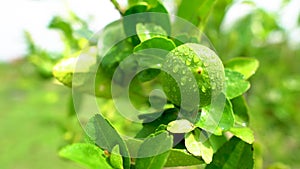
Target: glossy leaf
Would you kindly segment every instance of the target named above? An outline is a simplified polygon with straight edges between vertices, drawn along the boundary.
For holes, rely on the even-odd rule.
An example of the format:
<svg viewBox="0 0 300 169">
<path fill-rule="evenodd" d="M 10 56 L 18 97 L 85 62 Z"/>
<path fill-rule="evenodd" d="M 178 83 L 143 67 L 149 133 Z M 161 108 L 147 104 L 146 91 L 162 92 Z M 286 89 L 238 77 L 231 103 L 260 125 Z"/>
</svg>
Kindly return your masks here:
<svg viewBox="0 0 300 169">
<path fill-rule="evenodd" d="M 136 26 L 136 28 L 137 34 L 141 42 L 145 41 L 146 40 L 150 39 L 157 36 L 167 36 L 167 34 L 165 30 L 160 26 L 156 25 L 152 23 L 145 23 L 147 24 L 138 23 Z"/>
<path fill-rule="evenodd" d="M 244 93 L 250 88 L 250 84 L 248 81 L 244 80 L 244 76 L 238 72 L 234 71 L 230 69 L 225 69 L 225 75 L 226 81 L 225 79 L 226 87 L 226 94 L 227 98 L 232 99 L 243 94 Z"/>
<path fill-rule="evenodd" d="M 169 123 L 167 127 L 167 130 L 172 133 L 187 133 L 193 130 L 194 130 L 194 126 L 190 121 L 183 119 L 179 120 L 176 120 Z"/>
<path fill-rule="evenodd" d="M 210 136 L 209 134 L 209 140 L 211 145 L 212 145 L 214 153 L 218 151 L 220 147 L 222 147 L 227 141 L 227 140 L 226 136 L 222 135 L 218 136 L 218 135 L 211 134 Z"/>
<path fill-rule="evenodd" d="M 120 152 L 119 145 L 116 145 L 112 150 L 111 154 L 109 160 L 110 158 L 110 164 L 116 169 L 123 169 L 123 160 L 121 154 L 120 156 Z"/>
<path fill-rule="evenodd" d="M 150 6 L 152 7 L 157 5 L 158 1 L 156 0 L 128 0 L 128 4 L 131 6 L 133 6 L 139 4 L 146 3 Z"/>
<path fill-rule="evenodd" d="M 138 78 L 141 82 L 145 82 L 154 79 L 160 73 L 161 65 L 169 51 L 170 51 L 175 48 L 175 45 L 172 40 L 169 39 L 164 37 L 157 36 L 147 40 L 141 43 L 137 46 L 134 49 L 135 54 L 137 55 L 136 59 L 138 63 L 139 67 L 139 68 L 143 70 L 138 74 Z"/>
<path fill-rule="evenodd" d="M 235 128 L 231 128 L 230 131 L 232 134 L 244 141 L 249 144 L 252 144 L 254 141 L 254 137 L 253 132 L 250 128 L 244 127 L 233 127 Z"/>
<path fill-rule="evenodd" d="M 112 153 L 112 149 L 118 144 L 120 148 L 120 152 L 123 157 L 123 161 L 124 167 L 126 169 L 130 168 L 130 160 L 128 150 L 123 140 L 118 133 L 109 122 L 105 119 L 99 114 L 97 114 L 92 118 L 90 119 L 86 127 L 86 131 L 88 135 L 97 145 L 103 149 L 107 150 Z"/>
<path fill-rule="evenodd" d="M 168 12 L 164 5 L 158 1 L 157 0 L 153 0 L 156 1 L 156 4 L 151 6 L 151 3 L 150 5 L 150 9 L 146 12 L 155 13 L 161 13 L 157 15 L 150 15 L 151 21 L 157 25 L 160 25 L 166 32 L 169 36 L 171 33 L 171 22 L 169 17 Z"/>
<path fill-rule="evenodd" d="M 158 69 L 154 69 L 150 68 L 152 69 L 147 69 L 141 72 L 137 75 L 140 82 L 145 82 L 149 81 L 153 79 L 159 75 L 161 71 Z"/>
<path fill-rule="evenodd" d="M 140 4 L 136 4 L 128 9 L 126 11 L 124 14 L 124 21 L 123 19 L 124 30 L 127 36 L 132 36 L 131 38 L 134 46 L 140 43 L 140 41 L 138 38 L 136 29 L 136 25 L 139 23 L 144 23 L 148 21 L 149 23 L 149 19 L 147 18 L 142 14 L 141 15 L 143 16 L 139 17 L 138 16 L 130 17 L 129 15 L 142 13 L 147 11 L 148 9 L 148 4 L 146 3 L 138 3 Z"/>
<path fill-rule="evenodd" d="M 130 155 L 130 157 L 137 157 L 138 151 L 140 147 L 143 142 L 143 140 L 141 139 L 133 138 L 129 138 L 124 140 L 128 148 Z"/>
<path fill-rule="evenodd" d="M 187 150 L 179 149 L 171 149 L 170 152 L 168 159 L 165 165 L 165 167 L 173 167 L 184 166 L 188 166 L 199 165 L 204 164 L 204 162 L 201 158 L 194 156 L 186 151 Z"/>
<path fill-rule="evenodd" d="M 207 131 L 209 131 L 217 135 L 221 135 L 222 133 L 222 131 L 226 131 L 233 127 L 235 119 L 234 120 L 234 115 L 232 110 L 232 106 L 230 102 L 231 101 L 226 100 L 225 106 L 222 114 L 221 115 L 220 113 L 221 117 L 217 117 L 213 114 L 210 114 L 210 106 L 207 106 L 202 109 L 201 114 L 199 121 L 194 125 L 198 127 L 199 127 Z M 212 118 L 217 125 L 217 126 L 209 124 Z"/>
<path fill-rule="evenodd" d="M 173 142 L 173 137 L 171 136 L 166 132 L 161 132 L 147 138 L 142 144 L 140 148 L 138 153 L 139 157 L 143 157 L 141 158 L 137 158 L 135 168 L 138 169 L 162 169 L 166 162 L 170 152 L 168 151 L 172 148 Z"/>
<path fill-rule="evenodd" d="M 148 3 L 146 2 L 140 2 L 138 3 L 137 3 L 130 7 L 125 11 L 124 16 L 125 16 L 138 13 L 146 12 L 148 8 Z"/>
<path fill-rule="evenodd" d="M 98 168 L 112 169 L 112 167 L 107 163 L 106 158 L 103 151 L 98 147 L 92 144 L 78 143 L 64 147 L 61 151 L 60 149 L 59 155 L 62 157 L 72 160 L 81 164 L 89 168 L 90 169 L 100 169 Z"/>
<path fill-rule="evenodd" d="M 157 133 L 162 132 L 167 130 L 167 125 L 162 124 L 160 125 L 159 125 L 155 131 L 155 133 Z"/>
<path fill-rule="evenodd" d="M 207 165 L 205 169 L 252 169 L 253 167 L 254 162 L 253 157 L 253 146 L 244 142 L 238 138 L 237 137 L 233 137 L 219 149 L 215 155 L 214 154 L 213 160 L 211 164 Z"/>
<path fill-rule="evenodd" d="M 176 46 L 173 41 L 165 37 L 159 36 L 148 39 L 144 41 L 140 44 L 134 48 L 134 50 L 135 52 L 141 50 L 154 48 L 155 49 L 160 49 L 164 50 L 169 51 L 173 50 Z"/>
<path fill-rule="evenodd" d="M 233 110 L 235 117 L 235 123 L 242 126 L 247 126 L 249 122 L 248 107 L 244 97 L 242 95 L 231 100 Z"/>
<path fill-rule="evenodd" d="M 222 119 L 221 117 L 219 124 L 219 128 L 223 129 L 222 130 L 222 131 L 226 131 L 230 129 L 234 124 L 235 120 L 234 118 L 234 114 L 232 108 L 232 106 L 229 100 L 226 100 L 226 105 L 225 103 L 224 111 L 222 115 Z"/>
<path fill-rule="evenodd" d="M 243 74 L 245 79 L 248 79 L 250 77 L 255 73 L 259 66 L 259 61 L 254 58 L 248 58 L 244 57 L 242 58 L 235 58 L 231 60 L 228 61 L 225 65 L 225 67 L 231 69 L 240 73 Z"/>
<path fill-rule="evenodd" d="M 129 39 L 126 39 L 119 42 L 112 47 L 102 59 L 100 64 L 101 68 L 103 68 L 104 73 L 106 73 L 108 77 L 112 77 L 116 69 L 119 65 L 125 58 L 133 53 L 133 48 L 132 44 L 129 41 Z"/>
<path fill-rule="evenodd" d="M 160 117 L 160 113 L 158 114 L 153 114 L 155 115 L 150 114 L 142 115 L 141 114 L 140 119 L 145 119 L 145 121 L 148 121 L 148 119 L 153 119 L 153 115 L 155 117 L 159 117 L 154 120 L 154 121 L 147 123 L 143 123 L 143 127 L 140 131 L 136 136 L 138 138 L 144 138 L 148 136 L 152 133 L 154 133 L 157 128 L 162 124 L 163 124 L 167 125 L 168 123 L 177 119 L 178 115 L 178 109 L 174 108 L 165 110 L 161 116 Z"/>
<path fill-rule="evenodd" d="M 195 130 L 185 135 L 185 146 L 190 153 L 196 156 L 201 156 L 201 157 L 207 164 L 211 162 L 212 161 L 213 153 L 213 148 L 210 143 L 208 138 L 206 135 L 206 133 L 201 132 L 201 130 L 197 128 Z"/>
<path fill-rule="evenodd" d="M 142 1 L 144 2 L 139 2 L 127 9 L 124 15 L 123 23 L 125 32 L 127 36 L 132 36 L 132 41 L 134 45 L 138 45 L 140 41 L 136 35 L 137 35 L 136 26 L 141 23 L 144 24 L 149 24 L 149 23 L 160 26 L 162 29 L 166 31 L 168 35 L 170 34 L 171 30 L 171 25 L 169 17 L 167 14 L 168 13 L 164 6 L 159 2 L 158 1 L 154 3 L 148 2 L 146 2 Z M 133 14 L 137 14 L 132 16 L 129 16 Z"/>
</svg>

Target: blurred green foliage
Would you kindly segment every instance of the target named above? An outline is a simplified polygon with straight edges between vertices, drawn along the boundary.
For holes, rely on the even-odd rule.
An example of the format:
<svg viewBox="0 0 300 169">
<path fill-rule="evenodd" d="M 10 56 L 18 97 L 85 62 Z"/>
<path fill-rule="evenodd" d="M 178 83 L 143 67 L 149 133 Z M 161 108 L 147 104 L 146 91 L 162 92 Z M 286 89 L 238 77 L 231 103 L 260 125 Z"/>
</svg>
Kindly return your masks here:
<svg viewBox="0 0 300 169">
<path fill-rule="evenodd" d="M 74 131 L 81 131 L 78 126 L 77 119 L 70 120 L 66 124 L 67 115 L 63 112 L 67 111 L 68 96 L 69 92 L 63 87 L 43 80 L 32 65 L 27 62 L 21 61 L 9 64 L 0 64 L 0 72 L 1 76 L 0 91 L 1 95 L 0 100 L 0 127 L 1 136 L 0 142 L 1 146 L 0 151 L 1 168 L 6 169 L 36 169 L 45 168 L 54 169 L 58 168 L 73 169 L 77 169 L 82 168 L 61 159 L 57 156 L 58 149 L 66 144 L 72 133 L 66 131 L 66 129 Z"/>
<path fill-rule="evenodd" d="M 260 61 L 260 67 L 255 76 L 250 79 L 252 86 L 246 97 L 249 103 L 250 117 L 250 126 L 255 132 L 256 146 L 256 168 L 300 168 L 300 132 L 300 103 L 299 99 L 300 95 L 300 56 L 300 48 L 291 48 L 289 41 L 289 32 L 282 28 L 275 14 L 256 7 L 252 12 L 236 22 L 229 30 L 224 31 L 221 27 L 226 12 L 234 3 L 230 0 L 219 1 L 215 3 L 215 8 L 208 19 L 205 33 L 212 42 L 223 62 L 235 57 L 253 57 Z M 54 168 L 74 168 L 78 167 L 58 159 L 55 150 L 66 143 L 62 137 L 63 134 L 68 142 L 75 142 L 83 138 L 74 139 L 73 131 L 79 131 L 64 120 L 70 117 L 63 112 L 72 112 L 72 107 L 65 106 L 71 104 L 69 94 L 64 88 L 42 80 L 35 72 L 31 65 L 23 64 L 0 65 L 1 80 L 7 83 L 0 83 L 1 101 L 1 132 L 6 138 L 1 140 L 1 167 L 8 168 L 43 168 L 47 166 Z M 52 77 L 52 68 L 57 61 L 65 57 L 70 57 L 83 47 L 92 33 L 88 28 L 88 23 L 71 13 L 69 19 L 54 17 L 48 27 L 62 32 L 62 38 L 65 43 L 65 49 L 63 53 L 54 53 L 40 49 L 32 40 L 29 33 L 25 33 L 29 48 L 27 59 L 34 64 L 42 77 Z M 118 125 L 119 118 L 108 113 L 107 115 L 113 123 Z M 300 13 L 297 21 L 300 23 Z M 102 109 L 109 109 L 107 106 Z M 79 23 L 80 28 L 76 27 Z M 43 159 L 47 156 L 48 160 Z"/>
<path fill-rule="evenodd" d="M 300 86 L 300 78 L 299 74 L 300 70 L 300 48 L 292 48 L 289 41 L 290 32 L 287 31 L 280 25 L 275 13 L 271 13 L 259 8 L 255 7 L 253 11 L 239 20 L 227 31 L 222 31 L 220 23 L 217 18 L 222 15 L 219 9 L 227 9 L 231 4 L 226 7 L 224 5 L 224 1 L 219 1 L 207 25 L 209 25 L 205 31 L 207 35 L 214 45 L 220 57 L 225 61 L 231 58 L 236 57 L 251 56 L 259 60 L 260 66 L 254 77 L 251 80 L 252 87 L 246 96 L 249 104 L 250 112 L 250 127 L 254 130 L 257 146 L 261 148 L 261 157 L 256 158 L 263 158 L 263 164 L 259 164 L 258 160 L 257 168 L 269 168 L 277 168 L 300 168 L 299 160 L 300 154 L 300 142 L 299 125 L 300 127 L 299 100 L 300 94 L 299 90 Z"/>
</svg>

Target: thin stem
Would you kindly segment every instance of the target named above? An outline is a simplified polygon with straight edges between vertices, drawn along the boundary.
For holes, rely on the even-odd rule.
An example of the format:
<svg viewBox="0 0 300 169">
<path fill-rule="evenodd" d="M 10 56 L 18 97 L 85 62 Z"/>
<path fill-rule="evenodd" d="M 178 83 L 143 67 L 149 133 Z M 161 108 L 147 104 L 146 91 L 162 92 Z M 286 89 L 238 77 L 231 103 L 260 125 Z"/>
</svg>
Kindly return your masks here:
<svg viewBox="0 0 300 169">
<path fill-rule="evenodd" d="M 121 16 L 123 16 L 124 12 L 123 10 L 117 1 L 118 0 L 111 0 L 112 3 L 116 9 L 117 9 Z"/>
</svg>

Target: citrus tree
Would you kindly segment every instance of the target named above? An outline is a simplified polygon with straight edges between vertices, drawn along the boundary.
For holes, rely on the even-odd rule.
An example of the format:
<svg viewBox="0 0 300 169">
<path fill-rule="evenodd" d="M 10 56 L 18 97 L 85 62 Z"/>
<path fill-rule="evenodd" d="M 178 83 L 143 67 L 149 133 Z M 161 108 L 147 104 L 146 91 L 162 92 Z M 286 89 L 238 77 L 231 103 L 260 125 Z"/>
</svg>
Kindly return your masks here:
<svg viewBox="0 0 300 169">
<path fill-rule="evenodd" d="M 183 0 L 179 2 L 175 1 L 166 5 L 168 1 L 144 0 L 129 0 L 126 7 L 120 6 L 116 0 L 111 3 L 116 7 L 122 18 L 108 25 L 89 39 L 85 47 L 78 47 L 78 41 L 70 41 L 71 48 L 79 50 L 77 55 L 65 57 L 56 64 L 53 69 L 53 76 L 66 86 L 71 87 L 75 112 L 86 134 L 84 143 L 77 143 L 67 146 L 60 151 L 59 155 L 77 162 L 91 169 L 101 168 L 140 169 L 148 168 L 159 169 L 164 167 L 193 166 L 199 165 L 206 168 L 254 168 L 253 146 L 254 138 L 252 130 L 248 127 L 249 121 L 247 104 L 243 95 L 250 87 L 249 79 L 255 72 L 258 67 L 258 60 L 248 57 L 234 58 L 223 63 L 212 44 L 203 32 L 206 27 L 208 19 L 214 8 L 226 7 L 231 1 L 197 0 Z M 225 12 L 219 12 L 220 16 L 214 18 L 217 26 Z M 114 120 L 115 115 L 120 119 Z M 97 103 L 98 98 L 102 101 Z"/>
</svg>

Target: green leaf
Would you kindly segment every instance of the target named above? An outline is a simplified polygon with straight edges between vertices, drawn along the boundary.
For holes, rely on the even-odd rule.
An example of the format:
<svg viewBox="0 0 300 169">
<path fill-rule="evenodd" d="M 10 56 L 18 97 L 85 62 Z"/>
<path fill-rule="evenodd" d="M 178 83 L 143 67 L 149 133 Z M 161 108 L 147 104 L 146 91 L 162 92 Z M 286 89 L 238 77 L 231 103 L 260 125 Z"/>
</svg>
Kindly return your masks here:
<svg viewBox="0 0 300 169">
<path fill-rule="evenodd" d="M 106 73 L 108 77 L 113 77 L 113 75 L 116 69 L 119 65 L 125 58 L 133 53 L 133 47 L 128 38 L 119 42 L 112 47 L 103 58 L 101 61 L 100 65 L 103 69 L 104 73 Z"/>
<path fill-rule="evenodd" d="M 62 31 L 64 36 L 66 37 L 66 39 L 71 47 L 75 48 L 76 49 L 78 48 L 78 44 L 76 39 L 74 38 L 73 33 L 73 29 L 70 23 L 66 21 L 62 18 L 58 16 L 54 16 L 56 17 L 53 17 L 48 26 L 48 28 L 52 29 L 56 29 Z"/>
<path fill-rule="evenodd" d="M 188 33 L 183 33 L 175 37 L 174 38 L 173 40 L 177 47 L 178 46 L 179 46 L 186 43 L 198 43 L 199 45 L 201 38 L 202 37 L 198 37 L 201 35 L 192 35 Z"/>
<path fill-rule="evenodd" d="M 145 82 L 149 81 L 153 79 L 159 75 L 161 71 L 159 69 L 155 69 L 149 68 L 151 69 L 146 69 L 139 73 L 137 76 L 140 82 Z"/>
<path fill-rule="evenodd" d="M 243 94 L 244 93 L 250 88 L 250 84 L 248 81 L 244 80 L 244 76 L 238 72 L 234 71 L 230 69 L 225 69 L 225 75 L 226 81 L 225 79 L 226 87 L 226 94 L 227 98 L 232 99 Z"/>
<path fill-rule="evenodd" d="M 138 151 L 140 147 L 143 142 L 143 140 L 134 138 L 127 138 L 129 139 L 125 139 L 125 142 L 128 148 L 130 155 L 130 157 L 135 158 L 133 157 L 137 157 Z"/>
<path fill-rule="evenodd" d="M 159 133 L 160 132 L 168 130 L 167 129 L 167 125 L 162 124 L 160 125 L 156 128 L 155 133 Z"/>
<path fill-rule="evenodd" d="M 64 33 L 66 37 L 71 39 L 74 37 L 72 36 L 73 30 L 70 24 L 71 23 L 69 23 L 65 21 L 60 16 L 56 16 L 54 17 L 53 17 L 48 26 L 48 27 L 52 29 L 56 29 L 60 30 Z"/>
<path fill-rule="evenodd" d="M 201 132 L 201 130 L 197 128 L 194 131 L 190 132 L 185 135 L 185 146 L 190 153 L 196 156 L 201 156 L 204 161 L 208 164 L 212 161 L 213 153 L 213 149 L 211 145 L 207 136 L 205 135 L 208 133 Z"/>
<path fill-rule="evenodd" d="M 235 128 L 231 128 L 230 131 L 232 134 L 239 138 L 247 143 L 252 144 L 254 141 L 254 137 L 253 132 L 250 128 L 244 127 L 233 127 Z"/>
<path fill-rule="evenodd" d="M 156 6 L 158 1 L 156 0 L 128 0 L 128 4 L 131 6 L 133 6 L 139 4 L 146 3 L 150 5 L 151 6 Z"/>
<path fill-rule="evenodd" d="M 203 3 L 200 8 L 198 12 L 198 16 L 197 16 L 200 23 L 199 26 L 202 31 L 205 27 L 210 14 L 212 11 L 217 1 L 218 0 L 204 0 Z"/>
<path fill-rule="evenodd" d="M 235 116 L 235 123 L 241 126 L 247 126 L 249 122 L 248 107 L 244 97 L 242 95 L 231 100 L 232 105 L 234 114 Z"/>
<path fill-rule="evenodd" d="M 180 5 L 178 11 L 177 15 L 180 17 L 185 19 L 189 21 L 196 26 L 202 27 L 202 29 L 205 25 L 209 15 L 213 8 L 216 1 L 217 0 L 182 0 Z"/>
<path fill-rule="evenodd" d="M 121 154 L 120 156 L 120 152 L 119 145 L 116 145 L 112 150 L 110 157 L 110 163 L 114 168 L 119 169 L 123 169 L 123 160 Z"/>
<path fill-rule="evenodd" d="M 201 112 L 201 115 L 199 121 L 194 125 L 201 128 L 205 130 L 213 133 L 217 135 L 222 135 L 222 131 L 227 131 L 231 128 L 233 127 L 235 119 L 234 120 L 234 115 L 232 110 L 232 106 L 230 102 L 231 101 L 226 100 L 225 106 L 221 117 L 216 117 L 216 115 L 214 114 L 210 114 L 210 111 L 211 107 L 209 106 L 204 107 Z M 215 124 L 211 124 L 211 119 L 213 119 L 213 121 Z M 216 128 L 215 123 L 216 124 L 218 124 Z"/>
<path fill-rule="evenodd" d="M 259 61 L 254 58 L 248 58 L 242 57 L 244 58 L 235 58 L 229 61 L 225 64 L 225 67 L 231 69 L 240 73 L 243 74 L 245 79 L 247 79 L 253 75 L 255 73 L 259 66 Z"/>
<path fill-rule="evenodd" d="M 230 129 L 234 124 L 235 120 L 234 118 L 234 114 L 232 108 L 232 106 L 229 100 L 226 100 L 226 105 L 225 103 L 224 111 L 222 115 L 222 119 L 221 117 L 219 124 L 219 128 L 223 129 L 222 130 L 222 131 L 226 131 Z"/>
<path fill-rule="evenodd" d="M 79 163 L 89 168 L 90 169 L 100 169 L 98 168 L 112 169 L 112 167 L 107 163 L 106 158 L 104 155 L 104 152 L 98 147 L 92 144 L 81 143 L 77 143 L 65 147 L 61 150 L 60 150 L 59 154 L 60 156 L 71 160 Z"/>
<path fill-rule="evenodd" d="M 254 162 L 253 157 L 253 149 L 252 145 L 246 143 L 236 137 L 233 137 L 219 149 L 215 155 L 214 155 L 212 163 L 206 166 L 206 169 L 252 169 L 253 167 Z"/>
<path fill-rule="evenodd" d="M 130 162 L 129 153 L 125 143 L 118 133 L 109 122 L 105 119 L 99 114 L 97 114 L 92 118 L 90 119 L 86 127 L 86 131 L 88 135 L 97 145 L 103 149 L 107 150 L 112 153 L 112 149 L 118 144 L 120 148 L 120 152 L 123 157 L 123 161 L 124 167 L 125 169 L 129 169 L 130 167 Z"/>
<path fill-rule="evenodd" d="M 213 12 L 212 12 L 208 23 L 208 27 L 220 28 L 220 24 L 221 25 L 228 10 L 227 10 L 233 2 L 233 0 L 224 0 L 220 1 L 221 0 L 217 1 L 214 7 Z M 211 29 L 207 31 L 216 31 Z M 217 36 L 219 33 L 215 35 Z"/>
<path fill-rule="evenodd" d="M 93 43 L 98 43 L 97 41 L 101 40 L 102 45 L 100 46 L 98 46 L 99 53 L 102 58 L 104 54 L 105 54 L 114 46 L 120 42 L 120 40 L 127 39 L 129 39 L 130 38 L 126 38 L 126 35 L 124 30 L 122 21 L 120 20 L 107 24 L 101 33 L 100 37 L 95 39 L 91 39 L 91 41 L 96 41 Z M 123 40 L 125 41 L 127 40 Z"/>
<path fill-rule="evenodd" d="M 149 137 L 143 142 L 139 150 L 138 155 L 138 156 L 143 158 L 137 158 L 136 162 L 135 169 L 162 169 L 166 162 L 170 152 L 168 151 L 172 148 L 173 142 L 173 137 L 171 136 L 166 132 L 160 132 Z"/>
<path fill-rule="evenodd" d="M 172 133 L 187 133 L 193 130 L 194 130 L 194 124 L 189 121 L 185 119 L 179 119 L 181 120 L 176 120 L 169 123 L 167 127 L 167 130 Z"/>
<path fill-rule="evenodd" d="M 140 43 L 140 41 L 136 35 L 136 26 L 138 23 L 142 23 L 149 22 L 148 16 L 147 18 L 142 14 L 140 15 L 143 15 L 139 17 L 135 16 L 131 17 L 129 15 L 141 13 L 146 12 L 148 9 L 148 4 L 146 3 L 139 3 L 137 4 L 136 4 L 125 11 L 124 16 L 125 16 L 123 20 L 124 30 L 127 36 L 131 36 L 132 42 L 132 43 L 134 46 Z"/>
<path fill-rule="evenodd" d="M 199 158 L 192 155 L 185 150 L 181 149 L 171 149 L 170 152 L 168 159 L 165 165 L 165 167 L 169 167 L 186 166 L 199 165 L 204 164 L 203 160 L 202 160 Z"/>
<path fill-rule="evenodd" d="M 99 65 L 97 72 L 96 75 L 95 75 L 91 73 L 89 75 L 89 79 L 95 78 L 94 87 L 95 90 L 94 91 L 97 97 L 100 97 L 110 99 L 112 98 L 111 89 L 111 85 L 112 81 L 110 77 L 104 72 L 103 67 L 102 69 Z M 93 89 L 92 83 L 89 83 L 94 81 L 92 80 L 90 80 L 90 82 L 89 81 L 85 82 L 86 83 L 82 85 L 82 88 L 86 88 L 86 91 Z"/>
<path fill-rule="evenodd" d="M 209 136 L 209 140 L 213 148 L 214 153 L 218 151 L 220 147 L 222 147 L 227 141 L 227 140 L 226 136 L 222 135 L 219 136 L 212 134 L 210 135 Z"/>
<path fill-rule="evenodd" d="M 143 24 L 148 24 L 150 23 L 161 27 L 169 35 L 171 32 L 171 25 L 168 13 L 164 6 L 159 2 L 156 2 L 152 4 L 148 4 L 147 2 L 140 2 L 132 6 L 125 12 L 123 22 L 125 32 L 127 36 L 132 36 L 132 41 L 134 45 L 137 45 L 140 41 L 136 35 L 137 35 L 137 31 L 136 29 L 138 24 L 142 23 Z M 128 16 L 133 14 L 137 14 L 136 15 L 130 16 Z"/>
<path fill-rule="evenodd" d="M 152 22 L 157 25 L 160 25 L 167 33 L 169 36 L 171 33 L 171 22 L 168 13 L 167 9 L 165 8 L 163 4 L 156 0 L 153 1 L 156 1 L 156 5 L 155 6 L 151 6 L 150 8 L 147 12 L 153 13 L 157 13 L 154 15 L 150 15 L 151 22 Z"/>
<path fill-rule="evenodd" d="M 141 42 L 145 41 L 146 40 L 150 39 L 156 36 L 167 36 L 167 34 L 165 30 L 160 26 L 156 25 L 152 23 L 145 23 L 147 24 L 138 23 L 136 26 L 136 28 L 137 34 Z"/>
<path fill-rule="evenodd" d="M 185 19 L 189 21 L 195 25 L 198 26 L 199 22 L 200 22 L 197 18 L 197 11 L 200 10 L 201 5 L 205 2 L 202 0 L 182 0 L 180 5 L 179 6 L 177 14 L 180 17 Z"/>
<path fill-rule="evenodd" d="M 125 16 L 138 13 L 146 12 L 148 8 L 148 3 L 146 2 L 139 2 L 137 3 L 136 3 L 129 8 L 125 11 L 124 16 Z"/>
<path fill-rule="evenodd" d="M 165 37 L 159 36 L 158 37 L 154 37 L 150 39 L 148 39 L 144 41 L 140 44 L 134 48 L 134 50 L 135 52 L 141 50 L 152 48 L 156 49 L 160 49 L 164 50 L 169 51 L 173 50 L 176 46 L 173 41 Z"/>
<path fill-rule="evenodd" d="M 152 133 L 154 133 L 157 128 L 162 124 L 168 125 L 167 124 L 170 122 L 176 120 L 178 116 L 178 112 L 179 110 L 175 108 L 173 108 L 165 110 L 161 116 L 158 115 L 160 114 L 148 114 L 140 115 L 139 118 L 141 119 L 145 119 L 145 121 L 148 121 L 148 119 L 153 119 L 153 117 L 159 117 L 154 120 L 154 121 L 147 123 L 143 123 L 143 127 L 140 131 L 136 136 L 136 138 L 144 138 L 148 136 Z"/>
<path fill-rule="evenodd" d="M 36 45 L 34 41 L 30 32 L 26 31 L 24 31 L 24 36 L 26 43 L 28 52 L 32 54 L 35 53 L 36 53 L 38 47 Z"/>
<path fill-rule="evenodd" d="M 143 71 L 142 71 L 137 75 L 139 80 L 142 82 L 145 82 L 154 79 L 159 73 L 160 75 L 161 64 L 168 53 L 168 51 L 170 51 L 175 48 L 175 45 L 173 41 L 167 38 L 158 36 L 152 38 L 145 41 L 144 41 L 134 48 L 134 51 L 137 56 L 136 58 L 139 66 Z"/>
</svg>

